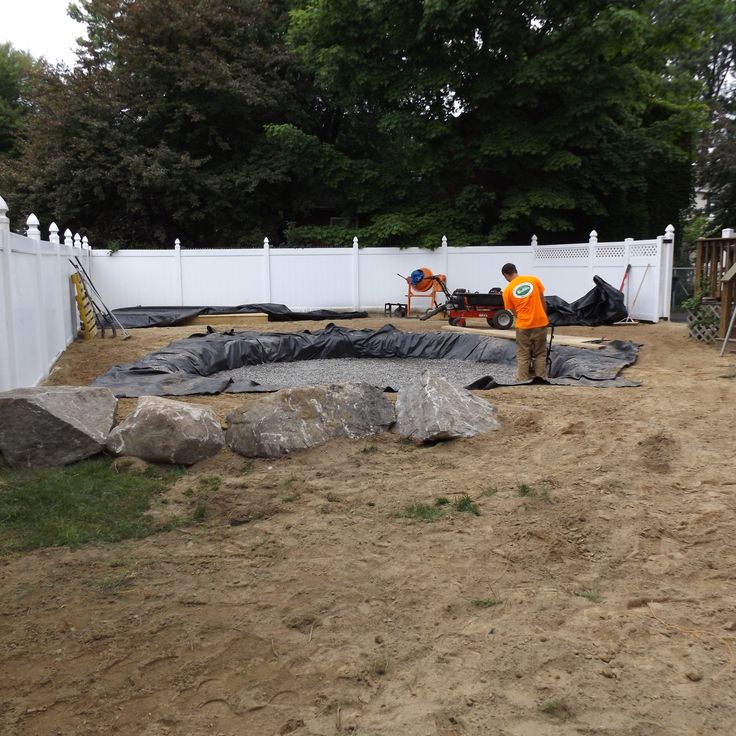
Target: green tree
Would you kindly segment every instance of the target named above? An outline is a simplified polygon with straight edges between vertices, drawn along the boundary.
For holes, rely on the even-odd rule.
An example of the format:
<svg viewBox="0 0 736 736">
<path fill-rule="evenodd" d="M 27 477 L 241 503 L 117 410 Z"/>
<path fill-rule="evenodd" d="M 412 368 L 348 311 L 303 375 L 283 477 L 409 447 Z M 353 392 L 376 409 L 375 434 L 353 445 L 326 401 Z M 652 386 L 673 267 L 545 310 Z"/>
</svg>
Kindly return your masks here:
<svg viewBox="0 0 736 736">
<path fill-rule="evenodd" d="M 70 12 L 87 25 L 88 39 L 82 43 L 77 66 L 67 73 L 48 73 L 35 87 L 36 110 L 30 122 L 23 170 L 16 178 L 14 190 L 27 208 L 89 232 L 94 243 L 105 246 L 112 238 L 125 246 L 145 247 L 172 243 L 177 236 L 188 246 L 224 246 L 274 231 L 284 219 L 278 204 L 288 198 L 288 180 L 271 166 L 263 128 L 267 123 L 290 121 L 306 126 L 309 85 L 282 42 L 289 19 L 283 2 L 250 0 L 81 0 Z"/>
<path fill-rule="evenodd" d="M 582 2 L 432 0 L 397 3 L 390 0 L 303 0 L 293 12 L 289 39 L 306 65 L 313 69 L 323 98 L 329 101 L 340 127 L 317 140 L 292 128 L 269 131 L 292 151 L 294 174 L 313 171 L 329 186 L 338 171 L 342 207 L 370 224 L 362 231 L 372 239 L 433 244 L 446 227 L 466 241 L 481 239 L 526 241 L 533 232 L 545 239 L 585 236 L 593 226 L 611 237 L 648 234 L 676 219 L 690 198 L 693 139 L 702 111 L 693 101 L 692 89 L 669 76 L 668 65 L 678 38 L 660 27 L 654 5 L 632 0 L 586 0 Z M 692 27 L 682 23 L 681 36 L 692 33 Z M 356 141 L 354 131 L 370 131 Z"/>
<path fill-rule="evenodd" d="M 28 101 L 24 98 L 23 89 L 34 67 L 34 61 L 29 54 L 16 50 L 10 43 L 0 44 L 0 157 L 8 156 L 14 154 L 18 145 L 24 116 L 28 108 Z"/>
</svg>

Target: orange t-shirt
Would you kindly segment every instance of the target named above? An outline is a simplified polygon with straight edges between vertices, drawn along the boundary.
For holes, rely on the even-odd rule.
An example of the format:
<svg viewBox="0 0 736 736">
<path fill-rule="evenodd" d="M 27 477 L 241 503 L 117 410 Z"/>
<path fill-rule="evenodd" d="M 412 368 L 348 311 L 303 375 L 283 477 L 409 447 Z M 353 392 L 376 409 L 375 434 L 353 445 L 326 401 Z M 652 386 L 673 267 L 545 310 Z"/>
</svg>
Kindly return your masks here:
<svg viewBox="0 0 736 736">
<path fill-rule="evenodd" d="M 548 326 L 548 320 L 543 300 L 544 288 L 542 283 L 537 277 L 529 275 L 517 275 L 505 288 L 503 292 L 504 307 L 516 315 L 516 327 L 520 329 L 530 329 Z"/>
</svg>

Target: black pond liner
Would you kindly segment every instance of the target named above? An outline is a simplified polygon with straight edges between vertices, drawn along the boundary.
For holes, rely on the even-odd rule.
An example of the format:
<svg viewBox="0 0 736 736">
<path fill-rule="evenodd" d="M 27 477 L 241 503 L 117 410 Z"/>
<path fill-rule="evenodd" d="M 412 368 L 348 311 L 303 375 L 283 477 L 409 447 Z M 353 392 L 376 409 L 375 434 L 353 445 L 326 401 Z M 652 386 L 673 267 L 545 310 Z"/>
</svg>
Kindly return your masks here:
<svg viewBox="0 0 736 736">
<path fill-rule="evenodd" d="M 299 312 L 295 312 L 285 305 L 272 303 L 260 303 L 225 307 L 197 306 L 126 307 L 113 310 L 114 316 L 124 328 L 164 327 L 181 325 L 198 316 L 207 315 L 264 313 L 268 315 L 268 322 L 319 320 L 332 320 L 366 318 L 369 314 L 364 311 L 340 311 L 325 309 Z M 112 326 L 109 319 L 107 326 Z"/>
<path fill-rule="evenodd" d="M 249 365 L 331 358 L 392 358 L 454 359 L 478 362 L 478 379 L 465 387 L 471 389 L 489 389 L 501 385 L 492 378 L 493 364 L 515 365 L 516 346 L 512 340 L 454 332 L 403 332 L 388 324 L 377 330 L 367 329 L 357 330 L 329 324 L 323 330 L 291 333 L 229 332 L 217 333 L 208 328 L 208 333 L 193 335 L 145 356 L 133 364 L 116 366 L 93 381 L 91 385 L 109 387 L 117 397 L 123 397 L 262 392 L 280 390 L 276 387 L 236 380 L 218 373 Z M 623 368 L 634 363 L 640 346 L 632 342 L 613 341 L 598 351 L 560 346 L 553 346 L 550 384 L 616 387 L 640 385 L 618 377 Z"/>
</svg>

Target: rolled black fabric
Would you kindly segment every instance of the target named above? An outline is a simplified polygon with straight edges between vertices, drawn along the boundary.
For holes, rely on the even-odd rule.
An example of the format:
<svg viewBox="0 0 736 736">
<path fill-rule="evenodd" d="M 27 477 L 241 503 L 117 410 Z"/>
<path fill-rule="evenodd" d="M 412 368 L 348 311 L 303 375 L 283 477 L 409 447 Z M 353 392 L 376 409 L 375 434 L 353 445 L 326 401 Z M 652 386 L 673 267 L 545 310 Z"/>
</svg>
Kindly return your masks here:
<svg viewBox="0 0 736 736">
<path fill-rule="evenodd" d="M 326 309 L 301 312 L 295 312 L 285 305 L 266 303 L 263 304 L 252 304 L 224 307 L 183 307 L 169 306 L 155 307 L 132 307 L 113 310 L 113 314 L 124 328 L 164 327 L 180 325 L 195 317 L 202 315 L 267 313 L 269 321 L 335 320 L 365 318 L 369 314 L 364 311 L 339 311 Z"/>
</svg>

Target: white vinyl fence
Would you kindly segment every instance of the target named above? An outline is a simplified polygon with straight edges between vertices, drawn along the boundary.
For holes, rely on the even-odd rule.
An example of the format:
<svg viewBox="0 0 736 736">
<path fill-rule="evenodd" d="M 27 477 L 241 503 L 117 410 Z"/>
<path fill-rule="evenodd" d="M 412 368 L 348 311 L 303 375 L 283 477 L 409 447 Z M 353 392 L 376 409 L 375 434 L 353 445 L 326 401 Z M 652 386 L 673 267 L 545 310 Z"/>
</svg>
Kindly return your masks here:
<svg viewBox="0 0 736 736">
<path fill-rule="evenodd" d="M 540 246 L 534 237 L 528 246 L 451 247 L 444 237 L 438 249 L 360 248 L 356 238 L 348 248 L 271 248 L 268 239 L 258 249 L 183 249 L 177 241 L 171 250 L 128 250 L 115 253 L 90 249 L 87 240 L 66 230 L 61 244 L 56 224 L 49 225 L 49 241 L 43 241 L 36 216 L 28 217 L 26 236 L 10 232 L 6 203 L 0 196 L 0 391 L 37 384 L 47 376 L 57 358 L 78 333 L 79 319 L 70 278 L 73 271 L 68 259 L 79 257 L 109 309 L 133 306 L 230 306 L 252 303 L 281 302 L 296 311 L 320 308 L 382 310 L 386 302 L 407 303 L 407 284 L 401 277 L 422 266 L 447 276 L 448 288 L 487 292 L 490 288 L 505 285 L 499 270 L 506 261 L 515 262 L 520 273 L 535 273 L 545 285 L 547 293 L 572 302 L 591 289 L 596 274 L 618 289 L 628 264 L 631 268 L 625 289 L 627 305 L 633 319 L 655 322 L 670 315 L 674 230 L 670 225 L 664 235 L 648 240 L 599 243 L 595 231 L 586 243 Z M 430 302 L 420 299 L 413 303 L 414 314 L 423 312 Z"/>
<path fill-rule="evenodd" d="M 57 358 L 77 335 L 79 319 L 70 278 L 73 271 L 68 259 L 77 256 L 88 270 L 90 248 L 78 234 L 73 237 L 68 229 L 64 234 L 64 243 L 60 243 L 58 227 L 53 223 L 49 226 L 49 242 L 42 241 L 38 220 L 33 214 L 27 219 L 27 236 L 10 232 L 7 203 L 0 196 L 0 391 L 35 385 L 46 377 Z"/>
<path fill-rule="evenodd" d="M 562 245 L 537 245 L 535 237 L 529 246 L 450 246 L 444 237 L 438 250 L 359 247 L 357 237 L 349 248 L 273 248 L 265 238 L 262 249 L 184 249 L 177 241 L 173 249 L 159 250 L 91 251 L 93 281 L 110 309 L 135 306 L 230 306 L 253 303 L 283 303 L 295 311 L 321 308 L 382 310 L 385 302 L 407 303 L 407 286 L 398 274 L 405 276 L 421 266 L 446 275 L 449 289 L 463 288 L 483 292 L 506 283 L 499 272 L 506 261 L 515 262 L 520 273 L 535 273 L 545 285 L 546 293 L 573 302 L 592 288 L 595 274 L 619 289 L 628 263 L 631 267 L 624 291 L 632 318 L 653 322 L 669 317 L 674 230 L 670 225 L 664 235 L 648 240 L 599 243 L 595 231 L 588 242 Z M 423 311 L 429 302 L 419 299 L 416 308 Z"/>
</svg>

